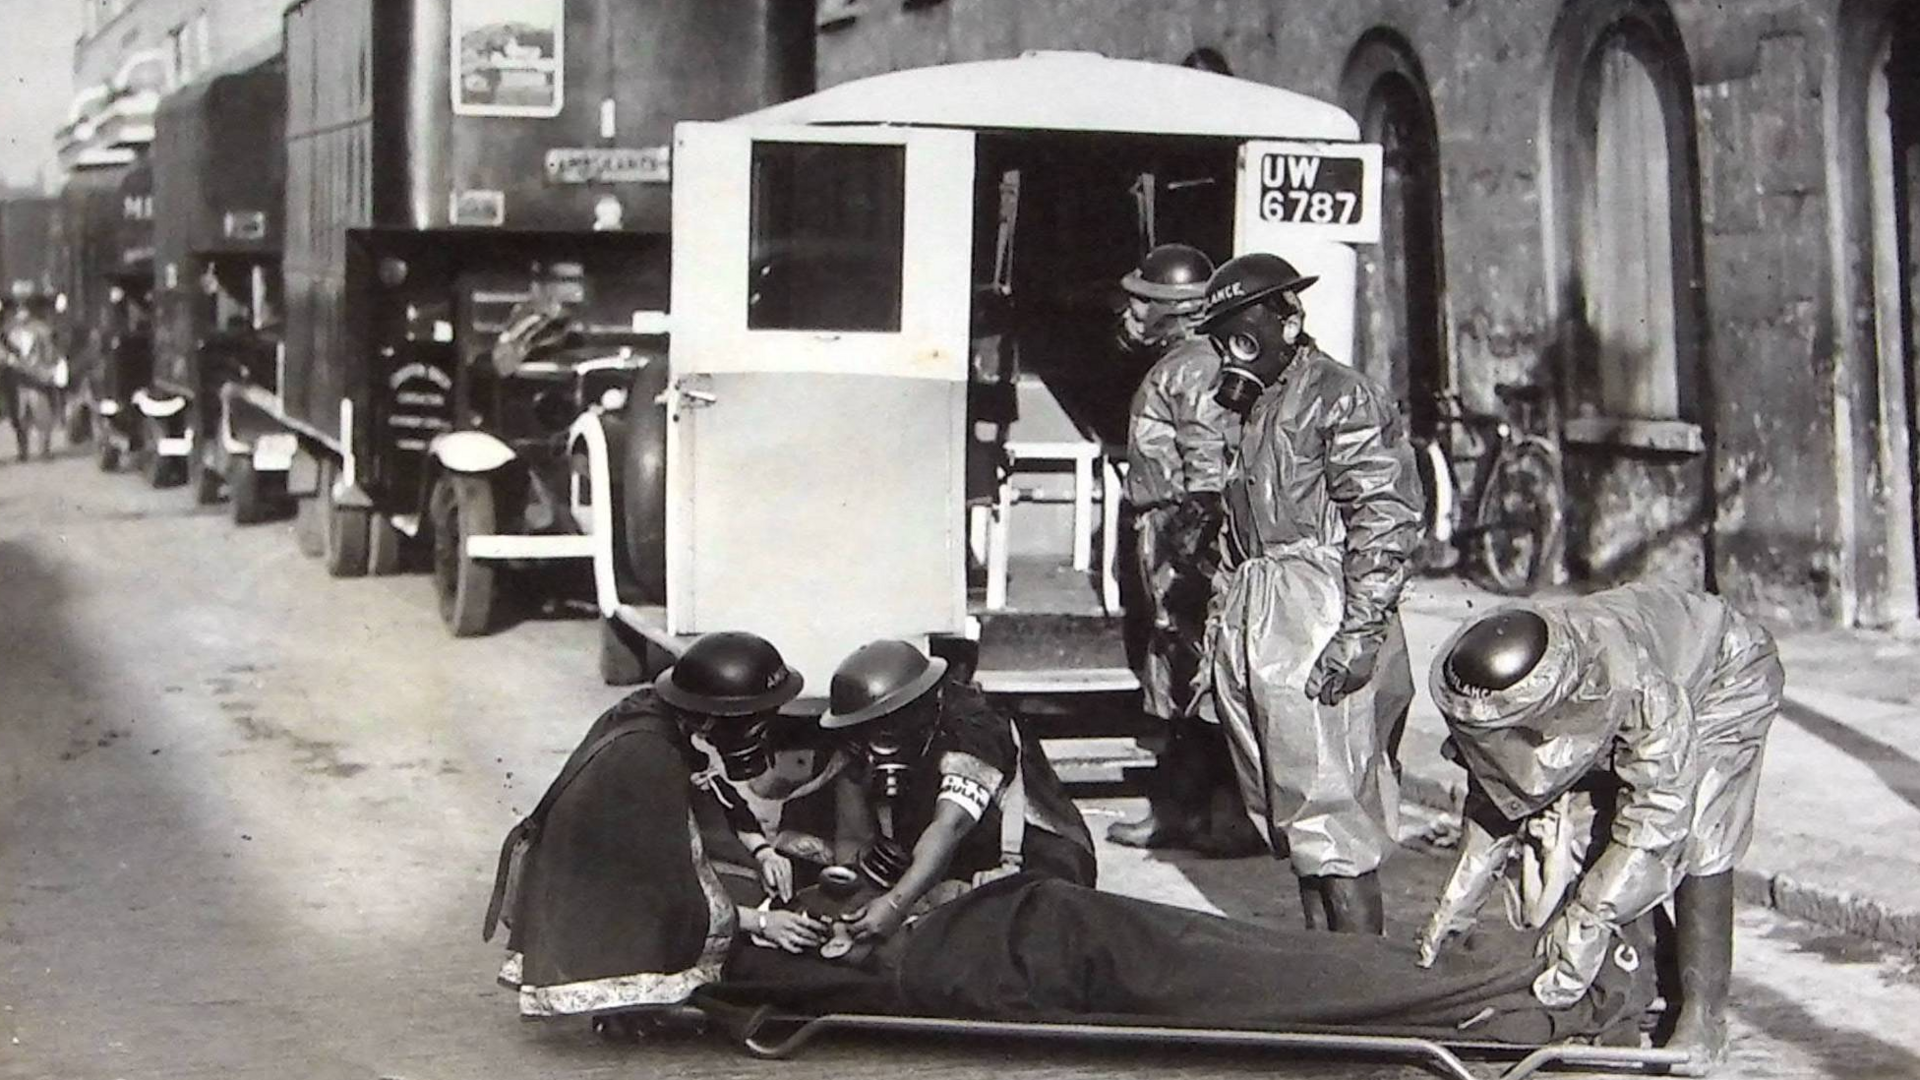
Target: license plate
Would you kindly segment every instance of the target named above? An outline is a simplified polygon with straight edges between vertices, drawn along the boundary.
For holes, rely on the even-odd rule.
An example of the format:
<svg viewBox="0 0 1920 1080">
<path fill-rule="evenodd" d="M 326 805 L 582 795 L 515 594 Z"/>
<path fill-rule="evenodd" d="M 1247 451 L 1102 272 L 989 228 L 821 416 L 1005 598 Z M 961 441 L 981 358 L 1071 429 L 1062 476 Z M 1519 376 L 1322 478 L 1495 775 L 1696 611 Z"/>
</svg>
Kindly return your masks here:
<svg viewBox="0 0 1920 1080">
<path fill-rule="evenodd" d="M 611 183 L 666 183 L 670 178 L 670 148 L 665 146 L 638 148 L 615 147 L 550 149 L 546 154 L 545 167 L 548 182 L 564 184 Z"/>
<path fill-rule="evenodd" d="M 1245 145 L 1241 162 L 1240 193 L 1242 230 L 1260 238 L 1256 250 L 1304 236 L 1350 243 L 1379 242 L 1381 148 L 1376 144 L 1346 144 L 1252 141 Z"/>
</svg>

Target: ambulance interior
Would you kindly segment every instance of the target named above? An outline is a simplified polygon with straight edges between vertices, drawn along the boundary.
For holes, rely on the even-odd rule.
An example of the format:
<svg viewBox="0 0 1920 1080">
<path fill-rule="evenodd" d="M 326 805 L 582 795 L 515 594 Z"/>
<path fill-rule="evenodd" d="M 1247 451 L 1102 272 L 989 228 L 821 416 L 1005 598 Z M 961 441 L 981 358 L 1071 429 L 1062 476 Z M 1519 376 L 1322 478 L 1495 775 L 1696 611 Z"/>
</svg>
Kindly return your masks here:
<svg viewBox="0 0 1920 1080">
<path fill-rule="evenodd" d="M 1117 331 L 1125 300 L 1118 283 L 1156 243 L 1178 242 L 1198 247 L 1218 262 L 1231 255 L 1236 144 L 1230 140 L 1055 132 L 981 132 L 977 146 L 968 464 L 969 600 L 981 626 L 982 669 L 1117 670 L 1128 666 L 1119 617 L 1131 593 L 1129 531 L 1105 505 L 1124 469 L 1129 402 L 1153 357 L 1122 346 Z M 1093 490 L 1080 498 L 1076 525 L 1076 487 L 1090 483 Z M 1090 470 L 1075 459 L 1091 454 Z"/>
</svg>

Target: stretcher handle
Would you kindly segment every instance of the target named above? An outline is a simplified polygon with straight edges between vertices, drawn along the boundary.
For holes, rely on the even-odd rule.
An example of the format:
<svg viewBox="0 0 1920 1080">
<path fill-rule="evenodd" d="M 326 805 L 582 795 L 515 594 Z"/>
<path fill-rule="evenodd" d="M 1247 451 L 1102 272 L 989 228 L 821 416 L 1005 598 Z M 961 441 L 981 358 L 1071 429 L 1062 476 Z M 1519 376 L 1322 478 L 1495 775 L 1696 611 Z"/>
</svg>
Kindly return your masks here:
<svg viewBox="0 0 1920 1080">
<path fill-rule="evenodd" d="M 1538 1048 L 1501 1073 L 1500 1080 L 1522 1080 L 1549 1065 L 1577 1065 L 1618 1071 L 1646 1066 L 1662 1066 L 1672 1069 L 1689 1064 L 1693 1056 L 1686 1050 L 1594 1046 L 1565 1043 L 1557 1043 Z"/>
<path fill-rule="evenodd" d="M 1436 1041 L 1413 1037 L 1072 1023 L 1039 1023 L 849 1014 L 829 1014 L 807 1019 L 783 1039 L 762 1037 L 767 1027 L 800 1019 L 778 1014 L 769 1008 L 757 1011 L 741 1031 L 744 1048 L 759 1059 L 785 1059 L 828 1030 L 845 1030 L 993 1036 L 1029 1039 L 1141 1042 L 1269 1049 L 1301 1049 L 1418 1058 L 1453 1080 L 1479 1080 L 1456 1053 Z"/>
</svg>

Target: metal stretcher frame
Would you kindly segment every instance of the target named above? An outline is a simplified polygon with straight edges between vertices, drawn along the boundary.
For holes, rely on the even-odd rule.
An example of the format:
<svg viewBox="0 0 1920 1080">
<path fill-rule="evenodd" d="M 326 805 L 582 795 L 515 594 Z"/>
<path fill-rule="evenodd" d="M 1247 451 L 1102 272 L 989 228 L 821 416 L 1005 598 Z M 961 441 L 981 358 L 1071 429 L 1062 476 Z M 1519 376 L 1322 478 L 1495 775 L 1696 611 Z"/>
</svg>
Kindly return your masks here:
<svg viewBox="0 0 1920 1080">
<path fill-rule="evenodd" d="M 1521 1080 L 1549 1066 L 1574 1066 L 1612 1070 L 1639 1070 L 1649 1066 L 1673 1068 L 1687 1065 L 1691 1056 L 1684 1050 L 1601 1047 L 1561 1042 L 1531 1049 L 1495 1042 L 1447 1042 L 1417 1037 L 1321 1032 L 1287 1032 L 1104 1024 L 989 1021 L 835 1013 L 816 1016 L 785 1014 L 767 1006 L 755 1012 L 739 1034 L 746 1049 L 759 1059 L 787 1059 L 820 1035 L 836 1031 L 985 1036 L 1052 1041 L 1086 1040 L 1119 1043 L 1146 1043 L 1345 1053 L 1420 1061 L 1453 1080 L 1482 1080 L 1461 1057 L 1522 1057 L 1499 1074 L 1500 1080 Z"/>
</svg>

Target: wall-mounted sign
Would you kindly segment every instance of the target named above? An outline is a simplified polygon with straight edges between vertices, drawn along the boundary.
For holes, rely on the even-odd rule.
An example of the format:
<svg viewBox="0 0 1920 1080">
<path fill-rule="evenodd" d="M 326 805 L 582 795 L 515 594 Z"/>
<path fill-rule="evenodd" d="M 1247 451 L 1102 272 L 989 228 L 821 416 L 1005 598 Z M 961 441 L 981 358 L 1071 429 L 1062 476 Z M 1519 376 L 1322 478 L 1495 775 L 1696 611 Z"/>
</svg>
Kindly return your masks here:
<svg viewBox="0 0 1920 1080">
<path fill-rule="evenodd" d="M 257 241 L 265 238 L 267 230 L 267 217 L 265 212 L 256 210 L 228 211 L 223 218 L 223 234 L 229 239 L 240 241 Z"/>
<path fill-rule="evenodd" d="M 650 147 L 597 147 L 548 149 L 545 158 L 545 170 L 548 182 L 560 184 L 609 183 L 637 182 L 664 183 L 670 181 L 670 147 L 663 145 Z"/>
<path fill-rule="evenodd" d="M 505 218 L 504 192 L 496 190 L 468 190 L 454 192 L 450 197 L 450 224 L 457 226 L 502 226 Z"/>
<path fill-rule="evenodd" d="M 1379 242 L 1382 149 L 1376 144 L 1284 142 L 1249 140 L 1241 149 L 1238 188 L 1238 212 L 1245 228 L 1282 238 L 1289 236 L 1357 243 Z"/>
<path fill-rule="evenodd" d="M 564 94 L 564 0 L 453 0 L 451 14 L 452 98 L 454 112 L 461 115 L 551 117 L 561 112 Z"/>
</svg>

